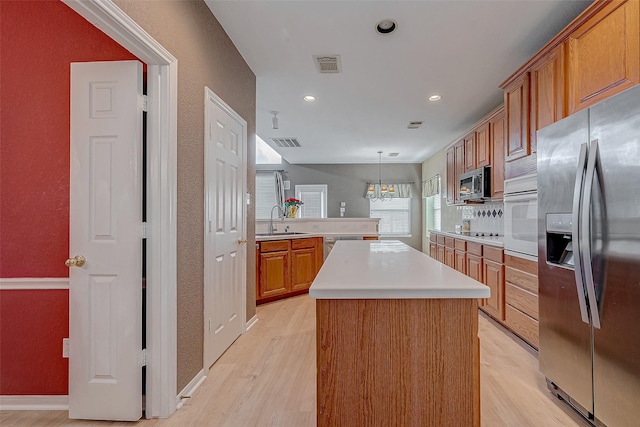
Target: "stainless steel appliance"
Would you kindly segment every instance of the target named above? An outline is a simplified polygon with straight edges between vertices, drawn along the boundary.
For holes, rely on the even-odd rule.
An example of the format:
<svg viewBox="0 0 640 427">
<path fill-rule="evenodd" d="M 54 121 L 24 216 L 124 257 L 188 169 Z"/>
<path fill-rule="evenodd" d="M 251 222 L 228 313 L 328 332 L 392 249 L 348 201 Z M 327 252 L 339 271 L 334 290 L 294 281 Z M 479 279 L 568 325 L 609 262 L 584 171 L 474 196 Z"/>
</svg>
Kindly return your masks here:
<svg viewBox="0 0 640 427">
<path fill-rule="evenodd" d="M 640 187 L 640 87 L 635 87 L 539 131 L 537 139 L 538 145 L 539 323 L 540 335 L 539 364 L 549 387 L 554 393 L 568 402 L 594 424 L 611 426 L 640 426 Z"/>
<path fill-rule="evenodd" d="M 490 178 L 491 174 L 489 166 L 484 166 L 465 173 L 460 175 L 459 180 L 459 199 L 462 201 L 483 201 L 491 198 L 491 191 Z"/>
<path fill-rule="evenodd" d="M 538 249 L 538 237 L 537 228 L 538 224 L 537 203 L 537 176 L 533 174 L 506 180 L 504 186 L 504 245 L 505 253 L 533 260 L 537 259 Z"/>
</svg>

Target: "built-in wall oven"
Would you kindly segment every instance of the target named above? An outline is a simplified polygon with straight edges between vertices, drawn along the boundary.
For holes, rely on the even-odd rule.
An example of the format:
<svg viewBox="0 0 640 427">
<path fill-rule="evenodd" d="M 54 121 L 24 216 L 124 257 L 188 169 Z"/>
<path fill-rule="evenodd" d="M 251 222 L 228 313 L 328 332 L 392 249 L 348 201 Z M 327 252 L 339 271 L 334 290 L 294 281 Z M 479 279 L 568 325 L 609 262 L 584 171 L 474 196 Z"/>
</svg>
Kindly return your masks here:
<svg viewBox="0 0 640 427">
<path fill-rule="evenodd" d="M 537 259 L 538 247 L 537 218 L 537 175 L 533 174 L 505 180 L 504 195 L 504 245 L 505 253 L 532 259 Z"/>
</svg>

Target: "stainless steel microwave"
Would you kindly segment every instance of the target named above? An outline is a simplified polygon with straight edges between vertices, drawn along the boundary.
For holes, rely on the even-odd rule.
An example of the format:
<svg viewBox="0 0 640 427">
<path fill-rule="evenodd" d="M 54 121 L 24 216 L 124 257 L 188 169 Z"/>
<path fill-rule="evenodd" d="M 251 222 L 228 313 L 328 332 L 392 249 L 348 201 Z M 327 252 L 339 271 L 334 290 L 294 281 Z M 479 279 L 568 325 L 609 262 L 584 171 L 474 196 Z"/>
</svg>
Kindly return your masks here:
<svg viewBox="0 0 640 427">
<path fill-rule="evenodd" d="M 459 180 L 459 201 L 474 201 L 479 202 L 491 199 L 491 188 L 490 181 L 491 171 L 490 166 L 484 166 L 460 175 Z"/>
</svg>

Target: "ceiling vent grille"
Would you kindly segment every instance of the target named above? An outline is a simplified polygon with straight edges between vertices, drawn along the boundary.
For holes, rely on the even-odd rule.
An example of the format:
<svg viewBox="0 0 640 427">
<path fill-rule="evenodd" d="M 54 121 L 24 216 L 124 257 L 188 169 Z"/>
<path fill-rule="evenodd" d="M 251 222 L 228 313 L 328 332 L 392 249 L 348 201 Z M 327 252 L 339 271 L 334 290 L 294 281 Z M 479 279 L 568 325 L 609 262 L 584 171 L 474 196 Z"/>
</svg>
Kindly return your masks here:
<svg viewBox="0 0 640 427">
<path fill-rule="evenodd" d="M 313 55 L 314 62 L 317 70 L 320 73 L 341 73 L 341 62 L 340 55 Z"/>
<path fill-rule="evenodd" d="M 418 129 L 423 123 L 423 121 L 411 121 L 407 127 L 409 129 Z"/>
<path fill-rule="evenodd" d="M 277 145 L 278 147 L 285 148 L 297 148 L 302 147 L 296 137 L 283 137 L 281 138 L 271 138 L 271 141 Z"/>
</svg>

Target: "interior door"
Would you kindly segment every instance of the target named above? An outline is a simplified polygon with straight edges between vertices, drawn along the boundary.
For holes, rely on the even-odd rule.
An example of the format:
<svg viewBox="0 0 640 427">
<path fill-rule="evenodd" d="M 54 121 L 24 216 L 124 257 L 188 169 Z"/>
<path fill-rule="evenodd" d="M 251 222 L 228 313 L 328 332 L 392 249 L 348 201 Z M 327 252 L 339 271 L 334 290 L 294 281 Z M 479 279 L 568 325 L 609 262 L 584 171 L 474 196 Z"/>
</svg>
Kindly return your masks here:
<svg viewBox="0 0 640 427">
<path fill-rule="evenodd" d="M 244 311 L 243 291 L 246 281 L 246 241 L 244 235 L 245 218 L 243 200 L 246 183 L 246 124 L 207 87 L 205 106 L 205 232 L 204 336 L 204 364 L 207 369 L 215 362 L 243 331 Z"/>
<path fill-rule="evenodd" d="M 142 303 L 141 288 L 142 260 L 141 236 L 142 180 L 142 110 L 140 101 L 143 89 L 142 64 L 137 61 L 71 63 L 70 199 L 70 257 L 68 261 L 70 286 L 69 295 L 69 418 L 138 421 L 142 412 Z"/>
</svg>

